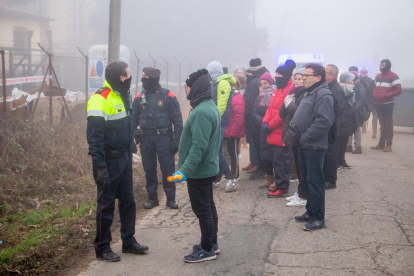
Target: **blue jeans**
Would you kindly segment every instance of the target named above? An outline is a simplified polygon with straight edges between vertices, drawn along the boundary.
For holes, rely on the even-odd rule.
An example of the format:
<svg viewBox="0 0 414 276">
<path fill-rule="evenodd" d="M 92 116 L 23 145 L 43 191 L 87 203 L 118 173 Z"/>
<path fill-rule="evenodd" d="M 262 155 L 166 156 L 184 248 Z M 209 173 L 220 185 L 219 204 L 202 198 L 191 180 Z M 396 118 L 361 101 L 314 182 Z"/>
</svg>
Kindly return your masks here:
<svg viewBox="0 0 414 276">
<path fill-rule="evenodd" d="M 249 154 L 250 162 L 253 166 L 257 166 L 257 168 L 260 164 L 259 149 L 259 145 L 255 145 L 254 143 L 249 143 Z"/>
<path fill-rule="evenodd" d="M 321 150 L 315 150 L 308 148 L 299 148 L 299 153 L 301 178 L 301 182 L 307 194 L 307 205 L 306 203 L 307 214 L 312 216 L 316 219 L 320 220 L 324 220 L 325 212 L 325 181 L 324 177 L 323 168 L 324 157 L 325 151 Z"/>
<path fill-rule="evenodd" d="M 232 174 L 229 166 L 226 159 L 223 154 L 222 145 L 225 131 L 227 127 L 228 126 L 222 126 L 221 129 L 221 140 L 219 154 L 219 164 L 220 170 L 218 175 L 216 179 L 216 182 L 220 181 L 223 174 L 224 174 L 226 179 L 233 179 L 233 175 Z"/>
</svg>

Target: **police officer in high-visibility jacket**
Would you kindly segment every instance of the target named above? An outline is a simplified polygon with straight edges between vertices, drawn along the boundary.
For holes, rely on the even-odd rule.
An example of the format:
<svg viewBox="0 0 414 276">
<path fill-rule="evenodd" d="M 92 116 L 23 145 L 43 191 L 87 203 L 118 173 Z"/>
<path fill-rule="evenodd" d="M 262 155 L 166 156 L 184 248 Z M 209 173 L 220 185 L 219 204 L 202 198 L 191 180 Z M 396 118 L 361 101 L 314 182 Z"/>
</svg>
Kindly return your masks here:
<svg viewBox="0 0 414 276">
<path fill-rule="evenodd" d="M 157 194 L 158 185 L 157 170 L 157 154 L 162 174 L 163 187 L 167 198 L 166 205 L 172 209 L 177 209 L 178 206 L 175 200 L 176 188 L 174 182 L 168 182 L 167 178 L 175 172 L 175 155 L 178 151 L 179 140 L 183 129 L 183 121 L 179 103 L 175 95 L 167 89 L 161 87 L 160 82 L 160 70 L 152 67 L 145 67 L 142 76 L 143 91 L 136 96 L 133 105 L 133 110 L 135 123 L 138 128 L 136 131 L 136 142 L 140 144 L 140 148 L 143 166 L 146 176 L 146 187 L 148 194 L 148 201 L 144 206 L 145 209 L 151 209 L 159 205 Z"/>
<path fill-rule="evenodd" d="M 118 61 L 108 65 L 105 71 L 106 80 L 103 87 L 94 93 L 89 100 L 87 108 L 87 139 L 89 146 L 89 153 L 92 157 L 93 165 L 93 174 L 97 187 L 96 236 L 94 243 L 97 258 L 112 262 L 119 261 L 120 257 L 110 249 L 111 235 L 110 228 L 113 220 L 115 204 L 115 199 L 118 197 L 121 226 L 122 252 L 139 254 L 148 250 L 148 246 L 141 246 L 134 237 L 135 229 L 136 209 L 133 192 L 132 149 L 134 145 L 133 141 L 135 130 L 134 118 L 132 115 L 130 90 L 131 80 L 130 71 L 126 62 Z"/>
</svg>

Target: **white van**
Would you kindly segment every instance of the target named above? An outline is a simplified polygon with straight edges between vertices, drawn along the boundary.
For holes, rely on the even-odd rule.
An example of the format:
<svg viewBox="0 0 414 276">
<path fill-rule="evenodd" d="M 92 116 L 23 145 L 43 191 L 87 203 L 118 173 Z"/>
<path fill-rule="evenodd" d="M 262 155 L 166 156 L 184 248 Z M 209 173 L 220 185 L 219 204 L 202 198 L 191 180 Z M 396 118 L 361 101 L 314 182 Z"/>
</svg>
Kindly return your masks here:
<svg viewBox="0 0 414 276">
<path fill-rule="evenodd" d="M 279 63 L 278 61 L 279 66 L 285 64 L 286 60 L 291 59 L 296 62 L 296 67 L 297 69 L 301 68 L 307 64 L 310 63 L 316 63 L 325 66 L 324 61 L 323 55 L 319 54 L 307 53 L 299 53 L 301 54 L 281 55 L 279 58 Z"/>
</svg>

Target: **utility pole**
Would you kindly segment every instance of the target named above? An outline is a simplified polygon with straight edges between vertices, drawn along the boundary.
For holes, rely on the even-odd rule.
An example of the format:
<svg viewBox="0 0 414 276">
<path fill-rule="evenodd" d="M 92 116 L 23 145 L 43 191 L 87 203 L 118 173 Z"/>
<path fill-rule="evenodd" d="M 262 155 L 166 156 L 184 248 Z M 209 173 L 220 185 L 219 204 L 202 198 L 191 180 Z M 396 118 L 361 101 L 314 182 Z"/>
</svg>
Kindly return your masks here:
<svg viewBox="0 0 414 276">
<path fill-rule="evenodd" d="M 257 41 L 256 43 L 257 39 L 256 30 L 257 30 L 256 23 L 256 1 L 254 1 L 253 4 L 253 25 L 254 31 L 253 29 L 254 35 L 254 55 L 252 56 L 256 57 L 257 55 Z"/>
<path fill-rule="evenodd" d="M 119 61 L 120 42 L 121 22 L 121 6 L 122 0 L 110 0 L 109 15 L 109 25 L 108 48 L 108 64 L 115 61 Z"/>
</svg>

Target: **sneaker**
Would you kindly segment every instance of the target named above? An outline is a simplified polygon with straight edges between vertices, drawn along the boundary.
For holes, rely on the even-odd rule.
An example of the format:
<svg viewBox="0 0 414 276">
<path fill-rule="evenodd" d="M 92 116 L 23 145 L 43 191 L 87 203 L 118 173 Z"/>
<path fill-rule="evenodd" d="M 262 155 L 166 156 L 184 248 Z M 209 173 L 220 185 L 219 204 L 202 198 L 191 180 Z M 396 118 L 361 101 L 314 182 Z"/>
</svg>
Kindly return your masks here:
<svg viewBox="0 0 414 276">
<path fill-rule="evenodd" d="M 344 163 L 341 167 L 340 165 L 341 169 L 349 169 L 353 168 L 346 163 Z"/>
<path fill-rule="evenodd" d="M 292 200 L 292 201 L 287 203 L 286 205 L 289 207 L 300 206 L 306 206 L 307 202 L 307 200 L 304 200 L 298 197 L 297 197 Z"/>
<path fill-rule="evenodd" d="M 325 184 L 325 190 L 334 189 L 336 189 L 336 183 L 328 181 L 326 181 Z"/>
<path fill-rule="evenodd" d="M 291 197 L 286 197 L 287 202 L 288 201 L 291 201 L 295 199 L 296 198 L 298 198 L 298 192 L 295 192 L 294 195 L 290 196 Z"/>
<path fill-rule="evenodd" d="M 288 189 L 278 189 L 274 192 L 269 192 L 267 195 L 268 198 L 272 198 L 287 197 L 288 195 Z"/>
<path fill-rule="evenodd" d="M 371 147 L 370 148 L 370 149 L 375 150 L 384 150 L 385 146 L 386 145 L 382 145 L 378 144 L 378 145 Z"/>
<path fill-rule="evenodd" d="M 218 246 L 218 243 L 214 243 L 213 245 L 213 249 L 215 253 L 216 254 L 220 254 L 221 251 L 220 250 Z M 194 245 L 193 248 L 193 252 L 195 252 L 202 249 L 201 246 L 201 244 L 196 244 L 198 245 Z"/>
<path fill-rule="evenodd" d="M 270 192 L 276 192 L 277 188 L 275 187 L 269 187 L 268 190 Z"/>
<path fill-rule="evenodd" d="M 239 183 L 240 182 L 236 179 L 232 179 L 234 180 L 230 180 L 227 182 L 225 191 L 226 193 L 229 192 L 234 191 L 237 187 Z"/>
<path fill-rule="evenodd" d="M 241 153 L 240 155 L 239 153 L 238 158 L 241 159 L 242 157 Z"/>
<path fill-rule="evenodd" d="M 254 166 L 250 163 L 245 167 L 241 169 L 244 171 L 248 171 L 254 168 L 256 166 Z"/>
<path fill-rule="evenodd" d="M 295 220 L 298 222 L 307 222 L 311 220 L 312 219 L 310 214 L 309 216 L 309 214 L 305 212 L 305 213 L 299 216 L 295 216 Z"/>
<path fill-rule="evenodd" d="M 308 223 L 303 226 L 304 230 L 308 231 L 312 231 L 324 228 L 326 227 L 324 221 L 322 220 L 313 219 L 308 222 Z"/>
<path fill-rule="evenodd" d="M 362 154 L 362 150 L 361 146 L 357 146 L 353 152 L 351 153 L 356 154 Z"/>
<path fill-rule="evenodd" d="M 289 181 L 291 182 L 295 182 L 299 181 L 296 175 L 292 175 L 289 177 Z"/>
<path fill-rule="evenodd" d="M 216 259 L 217 257 L 214 251 L 214 249 L 212 249 L 209 252 L 201 248 L 200 250 L 193 252 L 190 254 L 184 257 L 184 261 L 190 263 L 197 263 L 212 260 Z"/>
<path fill-rule="evenodd" d="M 220 188 L 221 186 L 221 182 L 213 182 L 212 187 L 213 185 L 213 189 Z"/>
</svg>

